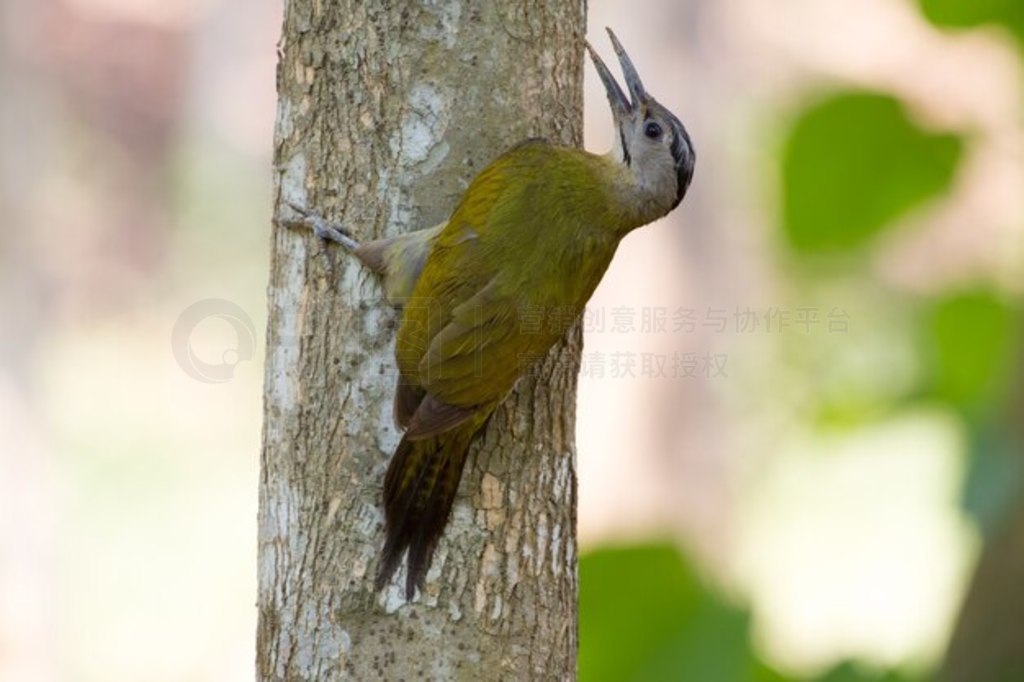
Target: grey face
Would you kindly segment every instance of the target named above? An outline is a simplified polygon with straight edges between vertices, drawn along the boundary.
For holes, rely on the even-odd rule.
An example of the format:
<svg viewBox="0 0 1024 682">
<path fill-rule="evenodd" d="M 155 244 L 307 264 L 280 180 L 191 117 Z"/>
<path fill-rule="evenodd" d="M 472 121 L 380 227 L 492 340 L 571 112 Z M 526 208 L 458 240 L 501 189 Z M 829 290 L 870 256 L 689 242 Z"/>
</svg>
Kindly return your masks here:
<svg viewBox="0 0 1024 682">
<path fill-rule="evenodd" d="M 612 31 L 607 29 L 620 63 L 629 93 L 628 97 L 589 43 L 587 47 L 604 86 L 619 132 L 624 162 L 628 164 L 643 163 L 645 167 L 656 168 L 669 163 L 675 175 L 675 196 L 672 208 L 676 207 L 683 199 L 692 179 L 695 163 L 695 154 L 691 140 L 685 128 L 678 118 L 647 93 L 631 60 Z"/>
</svg>

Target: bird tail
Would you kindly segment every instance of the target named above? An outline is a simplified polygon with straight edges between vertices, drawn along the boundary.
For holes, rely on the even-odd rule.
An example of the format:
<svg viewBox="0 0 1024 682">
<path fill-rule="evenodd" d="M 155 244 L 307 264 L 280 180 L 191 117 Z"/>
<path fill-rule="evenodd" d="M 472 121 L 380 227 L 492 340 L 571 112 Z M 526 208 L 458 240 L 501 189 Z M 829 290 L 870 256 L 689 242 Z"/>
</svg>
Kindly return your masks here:
<svg viewBox="0 0 1024 682">
<path fill-rule="evenodd" d="M 375 589 L 380 590 L 388 583 L 400 564 L 403 555 L 408 549 L 406 587 L 406 599 L 412 600 L 417 586 L 422 590 L 435 548 L 445 528 L 459 484 L 470 444 L 481 425 L 475 420 L 461 427 L 429 438 L 413 440 L 403 436 L 390 462 L 384 484 L 385 538 Z"/>
</svg>

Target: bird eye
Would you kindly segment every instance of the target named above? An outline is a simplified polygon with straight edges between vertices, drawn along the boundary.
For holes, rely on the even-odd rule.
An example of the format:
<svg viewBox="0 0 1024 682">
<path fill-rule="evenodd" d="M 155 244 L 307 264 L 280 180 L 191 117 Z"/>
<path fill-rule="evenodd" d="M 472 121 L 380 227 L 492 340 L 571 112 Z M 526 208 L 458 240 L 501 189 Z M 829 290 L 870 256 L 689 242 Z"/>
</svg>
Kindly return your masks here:
<svg viewBox="0 0 1024 682">
<path fill-rule="evenodd" d="M 645 136 L 651 139 L 658 139 L 662 134 L 662 127 L 657 122 L 649 121 L 644 125 L 644 132 Z"/>
</svg>

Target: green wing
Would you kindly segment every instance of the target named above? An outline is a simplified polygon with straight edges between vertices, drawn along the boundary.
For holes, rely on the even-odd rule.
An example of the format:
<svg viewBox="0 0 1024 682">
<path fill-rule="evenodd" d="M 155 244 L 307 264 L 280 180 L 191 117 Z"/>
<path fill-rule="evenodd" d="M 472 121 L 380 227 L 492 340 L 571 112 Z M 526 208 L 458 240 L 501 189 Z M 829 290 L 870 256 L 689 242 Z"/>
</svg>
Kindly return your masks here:
<svg viewBox="0 0 1024 682">
<path fill-rule="evenodd" d="M 558 240 L 574 237 L 571 228 L 555 235 L 540 219 L 554 217 L 565 207 L 538 205 L 545 197 L 561 197 L 549 187 L 568 171 L 558 163 L 578 163 L 580 153 L 556 149 L 542 142 L 530 142 L 514 149 L 490 165 L 474 181 L 443 231 L 438 236 L 404 310 L 395 349 L 401 375 L 395 413 L 411 439 L 424 438 L 451 429 L 485 408 L 489 410 L 502 400 L 525 370 L 544 355 L 583 306 L 615 249 L 612 243 L 606 258 L 589 259 L 598 266 L 596 276 L 583 271 L 564 286 L 566 261 L 553 252 L 566 247 Z M 550 312 L 555 305 L 562 308 L 559 316 L 563 324 L 524 325 L 524 309 Z M 579 211 L 574 211 L 571 218 L 580 221 Z"/>
</svg>

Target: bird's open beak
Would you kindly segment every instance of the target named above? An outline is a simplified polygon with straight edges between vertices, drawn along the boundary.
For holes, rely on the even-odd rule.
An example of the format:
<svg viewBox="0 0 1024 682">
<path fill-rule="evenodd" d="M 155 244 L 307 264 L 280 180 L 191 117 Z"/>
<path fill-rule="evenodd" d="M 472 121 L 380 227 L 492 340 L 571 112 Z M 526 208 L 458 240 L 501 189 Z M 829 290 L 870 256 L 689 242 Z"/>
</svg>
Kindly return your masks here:
<svg viewBox="0 0 1024 682">
<path fill-rule="evenodd" d="M 610 105 L 616 118 L 625 118 L 639 111 L 641 104 L 649 98 L 645 90 L 638 74 L 630 58 L 613 32 L 608 28 L 607 30 L 620 64 L 631 99 L 627 97 L 603 61 L 588 42 L 586 46 L 597 71 L 605 87 Z"/>
</svg>

